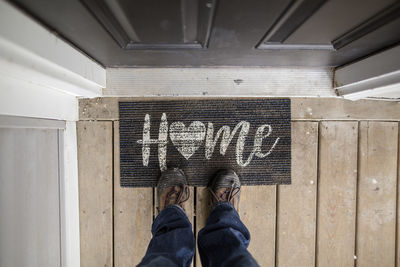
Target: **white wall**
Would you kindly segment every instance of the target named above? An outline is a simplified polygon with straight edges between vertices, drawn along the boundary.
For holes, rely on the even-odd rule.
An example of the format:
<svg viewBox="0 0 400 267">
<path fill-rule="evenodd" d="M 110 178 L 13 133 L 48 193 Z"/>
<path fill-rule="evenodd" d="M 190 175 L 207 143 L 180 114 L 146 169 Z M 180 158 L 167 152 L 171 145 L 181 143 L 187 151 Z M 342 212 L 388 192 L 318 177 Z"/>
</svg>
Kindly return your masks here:
<svg viewBox="0 0 400 267">
<path fill-rule="evenodd" d="M 100 96 L 106 82 L 106 74 L 105 69 L 31 19 L 4 0 L 0 0 L 0 114 L 57 119 L 74 121 L 78 120 L 77 97 L 91 97 Z"/>
<path fill-rule="evenodd" d="M 0 115 L 7 115 L 67 121 L 62 137 L 63 143 L 63 167 L 61 184 L 62 238 L 62 266 L 80 266 L 79 212 L 76 125 L 78 118 L 78 97 L 92 97 L 101 96 L 106 82 L 106 72 L 104 68 L 47 30 L 4 0 L 0 0 Z"/>
</svg>

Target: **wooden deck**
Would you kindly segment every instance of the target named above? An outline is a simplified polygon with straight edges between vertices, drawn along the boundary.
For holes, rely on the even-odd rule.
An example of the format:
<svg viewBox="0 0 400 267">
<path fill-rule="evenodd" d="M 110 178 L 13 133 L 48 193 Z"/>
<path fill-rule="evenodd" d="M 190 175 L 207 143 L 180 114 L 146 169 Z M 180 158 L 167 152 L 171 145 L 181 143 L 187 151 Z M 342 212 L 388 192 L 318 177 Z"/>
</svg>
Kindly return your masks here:
<svg viewBox="0 0 400 267">
<path fill-rule="evenodd" d="M 251 233 L 252 239 L 249 249 L 261 266 L 400 266 L 398 233 L 400 205 L 398 196 L 399 162 L 399 134 L 400 104 L 380 101 L 365 101 L 352 103 L 347 101 L 334 99 L 300 99 L 292 101 L 292 185 L 255 186 L 243 187 L 239 214 Z M 77 125 L 78 137 L 78 146 L 80 202 L 81 266 L 132 266 L 138 263 L 144 255 L 151 236 L 151 225 L 156 213 L 154 188 L 120 188 L 119 183 L 119 149 L 118 119 L 115 112 L 116 99 L 81 101 L 81 120 Z M 187 211 L 196 233 L 204 226 L 208 211 L 206 207 L 206 193 L 203 187 L 193 188 Z M 197 254 L 193 266 L 201 265 Z"/>
</svg>

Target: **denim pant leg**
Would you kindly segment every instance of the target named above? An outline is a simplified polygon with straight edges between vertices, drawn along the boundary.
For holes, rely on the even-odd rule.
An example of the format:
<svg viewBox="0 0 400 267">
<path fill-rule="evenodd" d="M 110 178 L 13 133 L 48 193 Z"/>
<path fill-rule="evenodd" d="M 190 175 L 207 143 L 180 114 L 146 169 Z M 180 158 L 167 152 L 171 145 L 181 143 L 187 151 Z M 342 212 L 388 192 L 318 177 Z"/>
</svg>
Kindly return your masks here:
<svg viewBox="0 0 400 267">
<path fill-rule="evenodd" d="M 198 248 L 202 265 L 205 267 L 222 266 L 247 266 L 245 267 L 259 266 L 253 257 L 247 250 L 250 240 L 250 234 L 248 230 L 241 221 L 239 215 L 233 206 L 228 203 L 219 203 L 211 212 L 210 216 L 207 220 L 206 225 L 198 234 Z"/>
<path fill-rule="evenodd" d="M 189 267 L 193 259 L 195 245 L 194 236 L 192 230 L 192 226 L 185 212 L 179 206 L 168 206 L 161 211 L 153 223 L 152 228 L 152 234 L 153 236 L 148 247 L 146 254 L 138 266 L 172 266 L 177 267 L 175 266 Z"/>
</svg>

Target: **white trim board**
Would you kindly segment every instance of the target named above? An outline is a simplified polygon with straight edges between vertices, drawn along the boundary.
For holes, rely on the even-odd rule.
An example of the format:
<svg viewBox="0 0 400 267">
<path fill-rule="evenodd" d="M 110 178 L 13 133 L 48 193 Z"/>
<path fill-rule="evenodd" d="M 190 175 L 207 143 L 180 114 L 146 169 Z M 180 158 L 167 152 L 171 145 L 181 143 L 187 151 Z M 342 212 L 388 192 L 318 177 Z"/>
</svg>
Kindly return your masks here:
<svg viewBox="0 0 400 267">
<path fill-rule="evenodd" d="M 5 75 L 26 81 L 38 85 L 44 85 L 52 88 L 58 91 L 75 96 L 94 97 L 101 95 L 102 88 L 98 85 L 72 72 L 71 72 L 56 64 L 48 61 L 30 51 L 26 50 L 4 38 L 0 37 L 0 75 Z"/>
<path fill-rule="evenodd" d="M 79 226 L 80 228 L 79 219 L 79 190 L 78 171 L 77 148 L 76 121 L 72 122 L 66 122 L 66 129 L 64 130 L 63 141 L 64 154 L 63 155 L 63 178 L 61 182 L 61 204 L 63 213 L 61 217 L 64 230 L 62 234 L 64 248 L 63 253 L 62 266 L 70 267 L 76 267 L 80 266 L 80 233 Z"/>
<path fill-rule="evenodd" d="M 400 46 L 396 46 L 384 51 L 335 70 L 335 88 L 339 96 L 340 95 L 347 99 L 354 100 L 370 97 L 395 97 L 400 95 L 400 61 L 398 60 L 400 57 Z"/>
<path fill-rule="evenodd" d="M 324 68 L 230 68 L 213 68 L 107 68 L 107 86 L 103 93 L 104 96 L 217 96 L 316 96 L 327 97 L 336 96 L 332 84 L 332 70 Z"/>
<path fill-rule="evenodd" d="M 12 78 L 7 76 L 0 76 L 0 114 L 16 116 L 22 116 L 27 117 L 74 121 L 78 120 L 78 101 L 76 97 L 69 94 L 66 94 L 45 86 L 41 86 L 30 83 L 21 79 Z"/>
<path fill-rule="evenodd" d="M 66 125 L 65 121 L 44 119 L 32 118 L 22 117 L 16 116 L 0 115 L 0 128 L 24 128 L 47 129 L 65 129 Z"/>
<path fill-rule="evenodd" d="M 57 90 L 76 96 L 91 97 L 100 96 L 103 88 L 105 87 L 106 76 L 105 69 L 77 50 L 53 34 L 10 4 L 2 0 L 0 2 L 0 72 L 6 75 L 16 77 L 40 85 L 45 85 Z"/>
<path fill-rule="evenodd" d="M 336 69 L 335 72 L 335 81 L 336 87 L 342 87 L 358 82 L 388 74 L 400 70 L 400 63 L 399 59 L 400 53 L 400 45 L 395 47 L 394 47 L 356 62 Z"/>
<path fill-rule="evenodd" d="M 369 98 L 377 98 L 397 100 L 400 96 L 400 79 L 393 79 L 392 82 L 384 83 L 382 79 L 379 79 L 374 82 L 368 82 L 357 84 L 345 88 L 341 88 L 337 89 L 339 94 L 343 96 L 345 99 L 354 100 Z M 379 84 L 375 86 L 372 84 Z M 370 87 L 372 89 L 366 89 Z"/>
</svg>

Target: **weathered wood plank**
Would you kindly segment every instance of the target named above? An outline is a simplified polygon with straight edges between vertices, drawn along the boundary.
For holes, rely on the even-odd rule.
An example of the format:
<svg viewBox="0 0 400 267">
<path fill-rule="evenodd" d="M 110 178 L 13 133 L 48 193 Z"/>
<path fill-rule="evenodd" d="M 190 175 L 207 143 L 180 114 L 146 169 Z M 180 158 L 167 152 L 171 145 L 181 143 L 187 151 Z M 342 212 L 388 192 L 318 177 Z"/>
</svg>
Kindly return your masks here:
<svg viewBox="0 0 400 267">
<path fill-rule="evenodd" d="M 144 256 L 151 238 L 151 229 L 153 218 L 153 192 L 152 188 L 129 188 L 120 186 L 119 137 L 119 122 L 115 120 L 114 125 L 114 236 L 114 250 L 115 266 L 133 266 L 139 263 Z"/>
<path fill-rule="evenodd" d="M 396 266 L 400 266 L 400 232 L 399 234 L 400 228 L 400 180 L 400 124 L 398 124 L 398 133 L 399 131 L 398 140 L 398 152 L 397 157 L 398 155 L 397 164 L 397 171 L 398 169 L 397 176 L 397 215 L 396 217 L 397 221 L 396 246 L 397 249 L 396 254 Z"/>
<path fill-rule="evenodd" d="M 395 266 L 396 210 L 396 200 L 398 137 L 398 127 L 397 123 L 391 122 L 360 122 L 360 127 L 359 152 L 360 154 L 359 167 L 358 204 L 357 219 L 357 266 Z"/>
<path fill-rule="evenodd" d="M 194 191 L 195 191 L 193 186 L 189 187 L 190 193 L 190 197 L 188 200 L 185 204 L 185 210 L 190 221 L 191 222 L 193 231 L 194 231 L 195 219 L 194 217 L 195 215 Z M 192 266 L 193 266 L 195 260 L 195 256 L 192 261 L 191 267 Z"/>
<path fill-rule="evenodd" d="M 275 262 L 275 233 L 276 211 L 276 185 L 271 186 L 243 186 L 242 189 L 239 209 L 239 213 L 243 222 L 251 233 L 251 241 L 249 247 L 249 251 L 261 266 L 274 266 Z"/>
<path fill-rule="evenodd" d="M 208 217 L 210 211 L 209 200 L 209 194 L 205 187 L 196 187 L 196 222 L 195 220 L 196 228 L 196 234 L 195 232 L 196 238 L 196 253 L 195 258 L 196 266 L 202 266 L 201 264 L 200 257 L 198 251 L 197 244 L 197 240 L 198 232 L 206 225 L 206 221 Z"/>
<path fill-rule="evenodd" d="M 292 185 L 278 185 L 278 192 L 277 233 L 277 266 L 315 266 L 315 246 L 316 218 L 317 178 L 318 142 L 318 122 L 294 122 L 292 125 Z"/>
<path fill-rule="evenodd" d="M 358 128 L 357 122 L 321 122 L 320 127 L 319 166 L 319 179 L 318 183 L 319 193 L 319 202 L 317 214 L 317 266 L 354 266 L 355 236 L 356 200 L 357 168 L 357 150 Z"/>
<path fill-rule="evenodd" d="M 342 98 L 292 98 L 292 119 L 295 120 L 393 120 L 397 121 L 400 120 L 400 110 L 398 102 L 383 101 L 377 100 L 360 100 L 356 101 L 346 100 Z"/>
<path fill-rule="evenodd" d="M 190 186 L 189 188 L 190 192 L 190 196 L 188 200 L 185 204 L 185 209 L 189 219 L 192 225 L 192 229 L 194 228 L 194 224 L 195 224 L 194 220 L 195 212 L 194 195 L 194 187 Z"/>
<path fill-rule="evenodd" d="M 339 98 L 291 98 L 292 120 L 387 120 L 400 121 L 400 110 L 398 102 L 393 102 L 374 100 L 364 100 L 352 101 Z M 106 98 L 79 99 L 79 114 L 80 120 L 118 120 L 119 116 L 118 109 L 118 101 L 145 101 L 158 99 L 160 98 L 148 97 L 139 98 L 137 97 L 104 97 Z M 205 99 L 205 97 L 193 97 L 189 98 L 177 97 L 163 97 L 162 100 L 195 99 Z M 221 97 L 207 97 L 207 99 L 221 99 Z M 247 99 L 249 98 L 234 98 L 236 99 Z"/>
<path fill-rule="evenodd" d="M 78 159 L 79 181 L 80 228 L 80 238 L 81 266 L 113 266 L 113 234 L 112 213 L 113 213 L 112 200 L 112 122 L 100 122 L 82 121 L 77 123 Z"/>
</svg>

